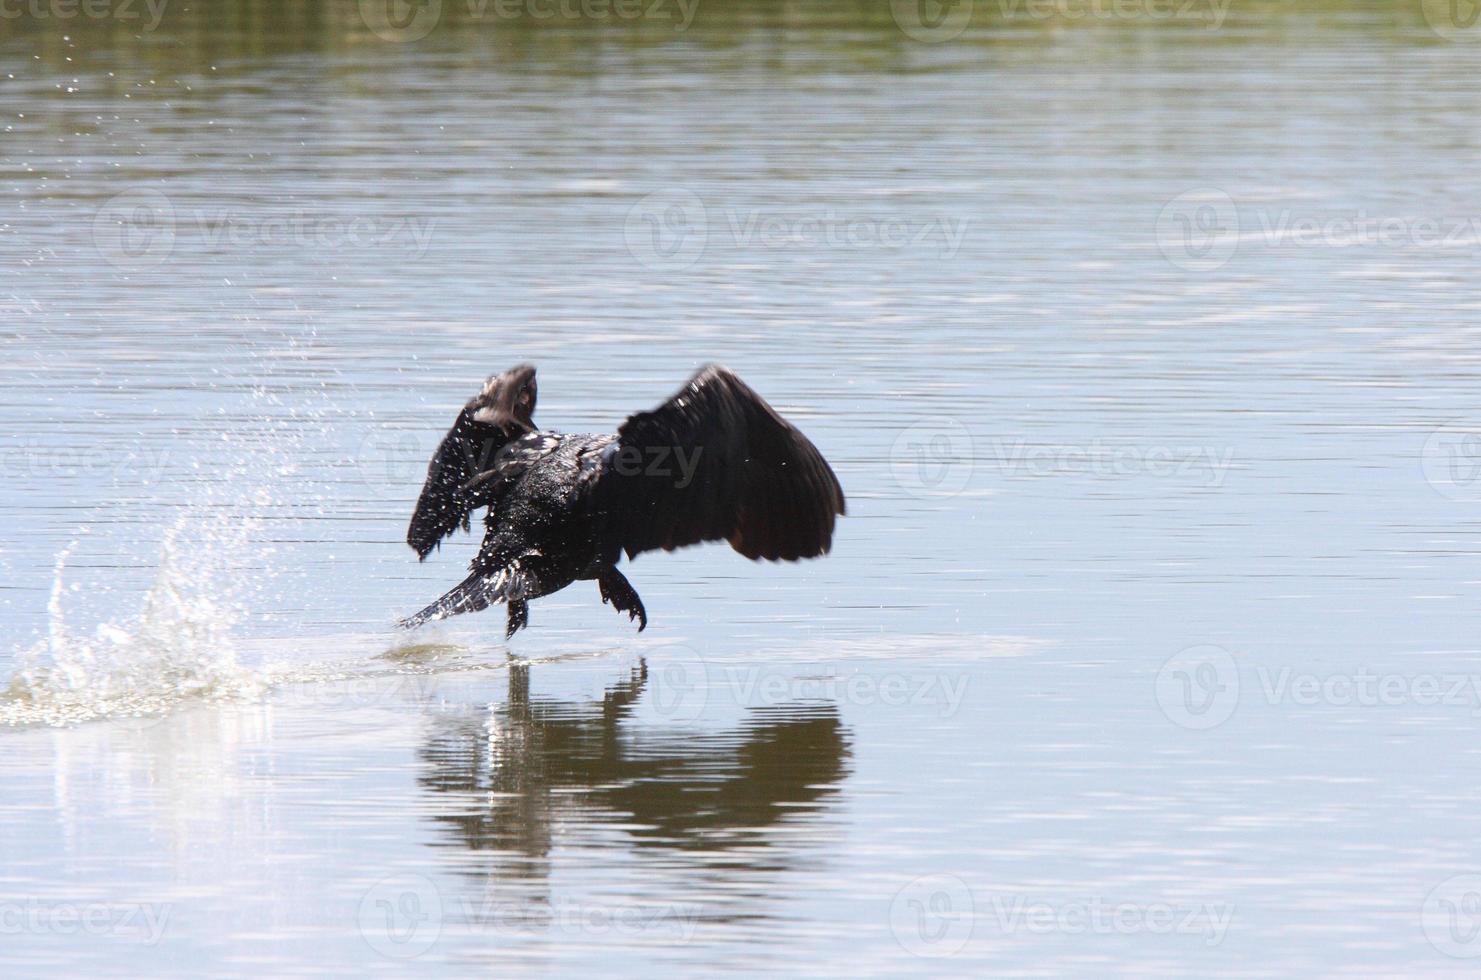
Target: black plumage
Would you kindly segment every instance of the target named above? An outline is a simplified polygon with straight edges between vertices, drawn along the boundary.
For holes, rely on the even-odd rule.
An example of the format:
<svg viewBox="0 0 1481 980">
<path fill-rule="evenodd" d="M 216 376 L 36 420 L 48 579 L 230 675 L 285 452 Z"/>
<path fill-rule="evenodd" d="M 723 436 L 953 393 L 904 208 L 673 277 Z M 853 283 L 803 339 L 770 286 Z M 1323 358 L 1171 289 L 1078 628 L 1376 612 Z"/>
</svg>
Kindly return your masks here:
<svg viewBox="0 0 1481 980">
<path fill-rule="evenodd" d="M 487 506 L 485 540 L 467 578 L 438 601 L 399 623 L 403 629 L 503 602 L 508 606 L 508 637 L 528 624 L 528 601 L 557 591 L 577 580 L 596 580 L 603 600 L 646 627 L 646 613 L 636 592 L 616 566 L 622 556 L 725 539 L 746 558 L 795 561 L 829 552 L 836 518 L 845 513 L 845 499 L 834 472 L 812 443 L 733 373 L 717 365 L 700 370 L 677 394 L 656 409 L 631 416 L 614 435 L 566 434 L 538 430 L 532 421 L 537 395 L 535 368 L 523 365 L 489 379 L 480 393 L 465 406 L 431 460 L 426 481 L 410 523 L 407 540 L 423 560 L 447 535 L 467 526 L 474 511 Z"/>
</svg>

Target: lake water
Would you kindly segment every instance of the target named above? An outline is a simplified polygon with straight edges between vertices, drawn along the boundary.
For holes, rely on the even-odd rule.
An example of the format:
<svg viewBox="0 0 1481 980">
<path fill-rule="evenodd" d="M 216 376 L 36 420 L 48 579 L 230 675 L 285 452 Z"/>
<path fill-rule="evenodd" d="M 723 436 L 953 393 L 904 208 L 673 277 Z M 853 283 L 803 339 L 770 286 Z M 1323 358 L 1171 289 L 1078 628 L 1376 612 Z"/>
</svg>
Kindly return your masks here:
<svg viewBox="0 0 1481 980">
<path fill-rule="evenodd" d="M 428 4 L 103 4 L 68 20 L 41 0 L 0 22 L 0 517 L 0 930 L 6 975 L 780 972 L 837 975 L 1461 974 L 1481 947 L 1481 289 L 1481 131 L 1473 106 L 1481 43 L 1431 5 L 1110 5 L 752 3 L 614 7 Z M 533 605 L 530 629 L 505 646 L 497 610 L 400 637 L 389 626 L 458 581 L 478 542 L 461 535 L 420 566 L 402 538 L 428 454 L 485 375 L 523 361 L 539 364 L 543 426 L 601 432 L 670 395 L 702 362 L 727 363 L 808 433 L 836 467 L 850 502 L 830 557 L 790 567 L 752 565 L 722 546 L 641 558 L 627 569 L 652 620 L 641 637 L 584 582 Z"/>
</svg>

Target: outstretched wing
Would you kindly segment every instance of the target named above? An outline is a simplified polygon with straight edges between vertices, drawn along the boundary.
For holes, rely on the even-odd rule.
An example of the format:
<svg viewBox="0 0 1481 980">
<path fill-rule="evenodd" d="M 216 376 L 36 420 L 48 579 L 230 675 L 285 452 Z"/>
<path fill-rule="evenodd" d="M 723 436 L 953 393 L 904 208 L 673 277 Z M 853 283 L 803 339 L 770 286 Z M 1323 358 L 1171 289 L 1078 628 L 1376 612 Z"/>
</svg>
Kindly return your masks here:
<svg viewBox="0 0 1481 980">
<path fill-rule="evenodd" d="M 444 537 L 461 527 L 467 531 L 472 512 L 486 506 L 496 507 L 509 487 L 518 483 L 530 467 L 559 446 L 561 438 L 557 433 L 530 432 L 512 439 L 470 443 L 465 434 L 456 426 L 435 456 L 429 470 L 429 476 L 409 526 L 408 540 L 423 558 Z"/>
<path fill-rule="evenodd" d="M 427 477 L 408 527 L 407 540 L 422 560 L 446 537 L 460 528 L 467 530 L 472 512 L 490 503 L 495 486 L 490 480 L 501 452 L 510 440 L 531 430 L 534 405 L 535 368 L 526 364 L 487 379 L 481 391 L 463 407 L 429 462 Z"/>
<path fill-rule="evenodd" d="M 605 517 L 606 546 L 619 547 L 630 556 L 652 549 L 670 550 L 705 541 L 728 540 L 734 549 L 749 559 L 790 560 L 819 556 L 830 549 L 836 517 L 845 513 L 845 501 L 837 476 L 813 444 L 733 373 L 718 365 L 702 369 L 672 398 L 654 410 L 633 415 L 619 428 L 618 441 L 605 450 L 597 486 L 597 499 Z"/>
<path fill-rule="evenodd" d="M 475 420 L 472 411 L 464 409 L 431 458 L 426 479 L 408 527 L 407 541 L 423 560 L 444 538 L 460 528 L 468 529 L 469 518 L 479 503 L 470 483 L 498 450 L 502 433 Z"/>
</svg>

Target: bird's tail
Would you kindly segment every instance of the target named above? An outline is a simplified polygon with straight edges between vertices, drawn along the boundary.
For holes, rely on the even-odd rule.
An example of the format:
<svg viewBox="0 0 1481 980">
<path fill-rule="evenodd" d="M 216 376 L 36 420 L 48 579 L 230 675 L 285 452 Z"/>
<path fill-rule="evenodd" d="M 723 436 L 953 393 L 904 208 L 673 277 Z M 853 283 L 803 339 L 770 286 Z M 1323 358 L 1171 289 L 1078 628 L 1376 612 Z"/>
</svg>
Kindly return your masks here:
<svg viewBox="0 0 1481 980">
<path fill-rule="evenodd" d="M 514 602 L 536 593 L 535 580 L 516 560 L 494 572 L 475 572 L 439 599 L 414 615 L 401 620 L 396 624 L 399 629 L 412 629 L 429 622 L 483 609 L 496 602 Z"/>
</svg>

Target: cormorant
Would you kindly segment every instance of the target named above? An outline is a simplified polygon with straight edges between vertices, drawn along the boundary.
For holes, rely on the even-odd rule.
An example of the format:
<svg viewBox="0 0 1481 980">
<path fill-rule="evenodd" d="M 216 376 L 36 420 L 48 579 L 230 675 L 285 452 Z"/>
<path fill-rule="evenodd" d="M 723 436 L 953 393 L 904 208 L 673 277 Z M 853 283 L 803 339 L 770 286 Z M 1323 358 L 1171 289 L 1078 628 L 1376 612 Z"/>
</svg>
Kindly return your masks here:
<svg viewBox="0 0 1481 980">
<path fill-rule="evenodd" d="M 654 410 L 629 416 L 614 435 L 564 434 L 536 429 L 533 420 L 537 392 L 535 367 L 522 365 L 488 379 L 480 393 L 466 404 L 433 456 L 406 539 L 422 560 L 477 509 L 487 506 L 485 539 L 469 576 L 435 603 L 397 624 L 404 629 L 504 602 L 508 608 L 506 639 L 528 624 L 528 601 L 557 591 L 577 580 L 596 580 L 602 599 L 646 628 L 647 616 L 640 598 L 616 566 L 621 556 L 724 539 L 746 558 L 796 561 L 829 552 L 836 516 L 845 514 L 845 499 L 836 475 L 813 444 L 731 371 L 715 364 L 702 369 L 673 397 Z"/>
</svg>

